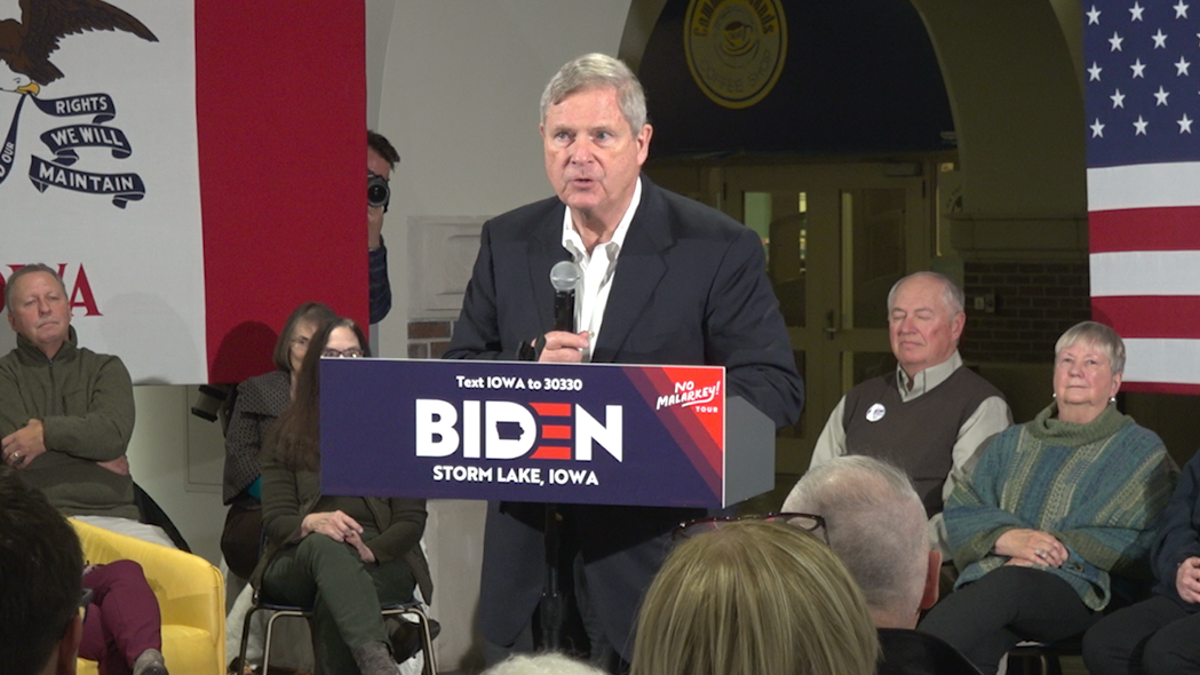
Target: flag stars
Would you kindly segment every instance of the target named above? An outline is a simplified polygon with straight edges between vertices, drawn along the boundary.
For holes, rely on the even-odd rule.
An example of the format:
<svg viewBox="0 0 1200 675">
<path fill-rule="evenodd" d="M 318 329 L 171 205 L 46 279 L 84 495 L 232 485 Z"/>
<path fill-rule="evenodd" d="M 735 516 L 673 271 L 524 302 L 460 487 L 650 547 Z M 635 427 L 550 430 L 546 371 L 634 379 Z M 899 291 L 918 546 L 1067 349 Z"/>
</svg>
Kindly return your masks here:
<svg viewBox="0 0 1200 675">
<path fill-rule="evenodd" d="M 1142 64 L 1139 58 L 1130 66 L 1133 72 L 1132 74 L 1132 78 L 1140 78 L 1145 79 L 1144 71 L 1146 67 L 1146 64 Z"/>
<path fill-rule="evenodd" d="M 1186 61 L 1182 55 L 1177 63 L 1174 64 L 1177 70 L 1177 76 L 1188 76 L 1189 72 L 1190 62 Z"/>
<path fill-rule="evenodd" d="M 1114 31 L 1114 33 L 1112 37 L 1108 39 L 1111 45 L 1110 52 L 1122 51 L 1122 43 L 1124 38 L 1120 37 L 1118 33 Z M 1197 35 L 1200 37 L 1200 34 Z"/>
<path fill-rule="evenodd" d="M 1120 93 L 1119 89 L 1115 89 L 1114 94 L 1109 97 L 1113 102 L 1113 109 L 1120 108 L 1124 108 L 1124 104 L 1125 94 Z"/>
<path fill-rule="evenodd" d="M 1093 62 L 1092 66 L 1087 69 L 1087 71 L 1089 74 L 1089 81 L 1100 81 L 1101 79 L 1100 75 L 1103 69 L 1095 62 Z"/>
<path fill-rule="evenodd" d="M 1147 129 L 1149 122 L 1143 119 L 1144 118 L 1139 114 L 1138 120 L 1132 123 L 1135 128 L 1135 135 L 1147 135 Z"/>
<path fill-rule="evenodd" d="M 1161 27 L 1155 35 L 1151 36 L 1154 42 L 1154 49 L 1166 48 L 1166 40 L 1168 36 L 1162 32 Z"/>
<path fill-rule="evenodd" d="M 1156 106 L 1167 106 L 1168 104 L 1167 99 L 1170 94 L 1160 84 L 1159 91 L 1152 93 L 1156 100 Z"/>
<path fill-rule="evenodd" d="M 1090 127 L 1092 131 L 1092 138 L 1103 137 L 1103 130 L 1106 125 L 1102 124 L 1098 118 L 1094 122 Z"/>
<path fill-rule="evenodd" d="M 1129 10 L 1131 14 L 1131 22 L 1136 21 L 1142 21 L 1143 17 L 1142 15 L 1145 9 L 1146 8 L 1141 7 L 1139 3 L 1135 2 L 1133 6 Z"/>
<path fill-rule="evenodd" d="M 1085 14 L 1088 18 L 1088 25 L 1099 25 L 1099 18 L 1102 12 L 1096 9 L 1095 5 L 1092 5 L 1090 10 Z"/>
<path fill-rule="evenodd" d="M 1193 120 L 1188 118 L 1185 112 L 1181 119 L 1177 120 L 1177 124 L 1179 125 L 1180 129 L 1179 133 L 1181 134 L 1186 133 L 1191 134 L 1191 125 Z"/>
<path fill-rule="evenodd" d="M 1173 6 L 1176 12 L 1176 19 L 1184 18 L 1188 18 L 1187 11 L 1190 6 L 1184 3 L 1183 0 L 1179 0 L 1177 4 Z"/>
</svg>

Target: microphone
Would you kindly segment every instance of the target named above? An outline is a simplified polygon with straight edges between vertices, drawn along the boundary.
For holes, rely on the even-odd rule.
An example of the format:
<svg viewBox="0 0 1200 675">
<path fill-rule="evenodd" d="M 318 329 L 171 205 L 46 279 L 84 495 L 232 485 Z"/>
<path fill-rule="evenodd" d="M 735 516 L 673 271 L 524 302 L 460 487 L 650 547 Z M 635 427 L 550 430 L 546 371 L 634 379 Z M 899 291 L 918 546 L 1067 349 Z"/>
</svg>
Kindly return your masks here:
<svg viewBox="0 0 1200 675">
<path fill-rule="evenodd" d="M 550 281 L 555 290 L 554 309 L 554 330 L 575 333 L 575 289 L 581 275 L 581 271 L 578 265 L 571 261 L 565 260 L 557 263 L 552 267 L 550 274 Z"/>
</svg>

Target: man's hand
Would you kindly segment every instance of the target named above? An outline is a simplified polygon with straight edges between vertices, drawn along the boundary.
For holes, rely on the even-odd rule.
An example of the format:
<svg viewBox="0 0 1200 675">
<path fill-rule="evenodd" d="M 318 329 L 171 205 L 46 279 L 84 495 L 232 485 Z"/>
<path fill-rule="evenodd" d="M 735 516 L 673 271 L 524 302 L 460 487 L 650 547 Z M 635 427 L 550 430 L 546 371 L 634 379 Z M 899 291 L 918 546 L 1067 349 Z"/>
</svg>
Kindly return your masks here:
<svg viewBox="0 0 1200 675">
<path fill-rule="evenodd" d="M 1007 564 L 1022 566 L 1042 566 L 1059 567 L 1069 558 L 1069 553 L 1064 545 L 1055 537 L 1048 533 L 1030 529 L 1013 529 L 1007 531 L 998 538 L 993 549 L 999 555 L 1009 556 L 1011 560 Z"/>
<path fill-rule="evenodd" d="M 25 426 L 17 430 L 0 440 L 0 452 L 5 463 L 16 469 L 23 469 L 35 458 L 46 451 L 44 440 L 44 426 L 41 420 L 35 418 L 29 420 Z"/>
<path fill-rule="evenodd" d="M 384 210 L 383 206 L 375 207 L 368 206 L 368 247 L 372 250 L 381 247 L 381 233 L 384 217 Z"/>
<path fill-rule="evenodd" d="M 539 362 L 569 363 L 580 363 L 582 359 L 582 350 L 589 346 L 589 336 L 586 330 L 577 334 L 560 331 L 551 331 L 544 336 L 545 344 L 538 359 Z"/>
<path fill-rule="evenodd" d="M 302 537 L 312 533 L 317 533 L 325 535 L 338 542 L 347 542 L 349 536 L 360 534 L 364 530 L 353 518 L 338 510 L 333 512 L 316 512 L 308 514 L 302 521 L 301 532 Z"/>
<path fill-rule="evenodd" d="M 1200 557 L 1193 556 L 1186 559 L 1178 566 L 1176 577 L 1176 589 L 1180 596 L 1185 602 L 1193 604 L 1200 602 Z"/>
<path fill-rule="evenodd" d="M 372 550 L 364 544 L 359 533 L 354 533 L 346 537 L 346 543 L 354 547 L 363 563 L 373 563 L 377 561 Z"/>
<path fill-rule="evenodd" d="M 121 476 L 130 476 L 130 466 L 126 455 L 122 455 L 116 459 L 102 462 L 97 462 L 98 466 L 108 470 Z"/>
</svg>

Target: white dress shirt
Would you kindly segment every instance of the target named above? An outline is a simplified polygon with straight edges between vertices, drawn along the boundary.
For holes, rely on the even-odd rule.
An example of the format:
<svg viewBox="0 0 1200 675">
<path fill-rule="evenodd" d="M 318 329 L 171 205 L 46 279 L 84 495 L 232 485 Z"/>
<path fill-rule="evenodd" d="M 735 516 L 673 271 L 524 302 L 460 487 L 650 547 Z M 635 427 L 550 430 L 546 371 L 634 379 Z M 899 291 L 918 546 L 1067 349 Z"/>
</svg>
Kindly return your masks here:
<svg viewBox="0 0 1200 675">
<path fill-rule="evenodd" d="M 571 254 L 574 261 L 581 269 L 581 288 L 577 286 L 575 311 L 576 321 L 576 332 L 587 331 L 589 335 L 589 347 L 583 351 L 583 362 L 590 362 L 592 349 L 596 345 L 616 268 L 619 254 L 628 231 L 631 220 L 640 202 L 642 186 L 639 176 L 630 204 L 619 223 L 610 241 L 596 245 L 589 255 L 572 220 L 570 208 L 565 209 L 564 216 L 562 245 Z"/>
</svg>

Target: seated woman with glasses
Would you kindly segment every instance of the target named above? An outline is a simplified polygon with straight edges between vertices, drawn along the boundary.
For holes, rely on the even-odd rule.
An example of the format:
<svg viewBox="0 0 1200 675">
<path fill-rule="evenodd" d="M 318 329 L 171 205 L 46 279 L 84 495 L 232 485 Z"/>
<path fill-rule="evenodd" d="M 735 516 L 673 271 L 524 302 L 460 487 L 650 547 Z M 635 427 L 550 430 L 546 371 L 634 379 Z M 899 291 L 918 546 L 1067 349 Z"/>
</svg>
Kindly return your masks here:
<svg viewBox="0 0 1200 675">
<path fill-rule="evenodd" d="M 261 471 L 260 456 L 268 429 L 284 411 L 289 403 L 310 340 L 321 324 L 336 319 L 336 314 L 324 304 L 309 302 L 299 306 L 287 319 L 274 348 L 273 361 L 277 370 L 245 380 L 239 385 L 226 435 L 223 486 L 223 502 L 230 507 L 221 536 L 221 550 L 230 569 L 238 578 L 247 579 L 257 564 L 261 547 Z"/>
<path fill-rule="evenodd" d="M 325 496 L 320 493 L 319 411 L 320 357 L 354 357 L 368 356 L 364 334 L 352 320 L 342 318 L 321 326 L 312 338 L 300 370 L 293 400 L 269 434 L 263 460 L 263 525 L 267 543 L 253 579 L 263 600 L 311 608 L 319 672 L 396 675 L 396 658 L 407 659 L 409 631 L 400 622 L 385 624 L 379 610 L 383 604 L 410 602 L 419 583 L 425 598 L 431 598 L 432 589 L 427 565 L 419 545 L 426 521 L 425 500 L 392 498 Z M 390 644 L 389 627 L 398 645 Z"/>
<path fill-rule="evenodd" d="M 985 673 L 995 673 L 1004 654 L 1022 640 L 1052 642 L 1068 639 L 1088 629 L 1113 600 L 1149 573 L 1146 557 L 1159 517 L 1171 494 L 1175 467 L 1159 437 L 1117 410 L 1114 398 L 1121 384 L 1126 351 L 1122 339 L 1109 327 L 1089 320 L 1067 330 L 1056 343 L 1053 377 L 1054 401 L 1030 422 L 1010 428 L 996 436 L 983 451 L 971 475 L 959 482 L 946 504 L 945 519 L 955 564 L 960 571 L 955 591 L 934 607 L 917 627 L 954 645 Z"/>
<path fill-rule="evenodd" d="M 811 516 L 773 516 L 774 523 L 756 519 L 702 521 L 684 525 L 683 540 L 669 556 L 648 590 L 639 614 L 631 675 L 760 675 L 768 673 L 818 675 L 873 675 L 879 653 L 878 638 L 863 596 L 846 568 L 823 540 L 787 522 L 803 523 L 807 529 L 818 529 L 819 521 Z"/>
</svg>

